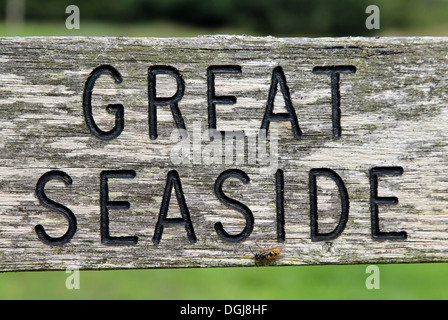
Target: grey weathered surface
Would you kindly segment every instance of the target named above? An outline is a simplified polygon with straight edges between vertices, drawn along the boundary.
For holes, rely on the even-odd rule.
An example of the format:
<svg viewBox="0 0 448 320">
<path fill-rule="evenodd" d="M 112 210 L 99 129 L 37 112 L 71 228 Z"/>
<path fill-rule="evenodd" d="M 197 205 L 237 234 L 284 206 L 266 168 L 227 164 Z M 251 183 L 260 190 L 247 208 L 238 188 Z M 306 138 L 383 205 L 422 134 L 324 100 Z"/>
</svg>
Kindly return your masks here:
<svg viewBox="0 0 448 320">
<path fill-rule="evenodd" d="M 139 38 L 0 38 L 0 271 L 62 269 L 73 264 L 87 269 L 215 266 L 254 266 L 253 252 L 259 251 L 255 241 L 268 246 L 276 236 L 274 173 L 260 173 L 260 166 L 249 163 L 212 165 L 197 163 L 178 165 L 171 163 L 170 152 L 175 144 L 169 140 L 173 122 L 168 106 L 158 108 L 160 138 L 150 141 L 148 130 L 148 67 L 155 65 L 173 65 L 182 75 L 187 88 L 179 106 L 190 134 L 195 122 L 207 128 L 207 67 L 211 65 L 241 65 L 242 74 L 217 75 L 216 94 L 237 96 L 236 105 L 217 105 L 218 129 L 259 130 L 264 113 L 273 69 L 279 65 L 283 68 L 303 135 L 301 139 L 294 138 L 289 122 L 271 124 L 270 129 L 278 129 L 279 167 L 285 172 L 285 242 L 278 245 L 282 253 L 275 265 L 334 264 L 448 261 L 448 38 L 293 38 L 289 39 L 216 36 L 208 37 L 169 39 Z M 340 174 L 351 198 L 349 219 L 343 234 L 331 242 L 311 242 L 308 173 L 313 168 L 329 168 Z M 198 241 L 190 245 L 184 227 L 165 228 L 160 244 L 156 247 L 152 241 L 168 170 L 178 170 Z M 105 63 L 121 72 L 123 83 L 115 84 L 107 74 L 98 79 L 93 95 L 94 118 L 104 131 L 114 125 L 113 116 L 106 113 L 104 106 L 110 103 L 122 103 L 125 109 L 125 130 L 113 141 L 100 141 L 91 135 L 84 121 L 82 102 L 84 83 L 93 69 Z M 39 240 L 34 230 L 35 225 L 42 224 L 51 236 L 61 236 L 68 225 L 62 216 L 41 206 L 35 195 L 36 182 L 44 173 L 54 169 L 64 171 L 73 178 L 73 186 L 66 187 L 60 182 L 49 183 L 46 189 L 49 197 L 71 209 L 77 217 L 78 230 L 71 242 L 61 247 L 48 246 Z M 219 202 L 213 190 L 215 180 L 223 170 L 240 167 L 252 180 L 246 186 L 237 180 L 224 184 L 226 194 L 246 204 L 255 216 L 255 228 L 247 240 L 236 244 L 223 242 L 215 232 L 214 223 L 221 220 L 228 233 L 239 233 L 245 225 L 242 215 Z M 131 246 L 105 246 L 100 242 L 100 171 L 134 169 L 137 175 L 134 179 L 110 180 L 110 199 L 131 202 L 130 210 L 111 210 L 111 235 L 138 235 L 138 244 Z M 401 166 L 404 171 L 403 176 L 380 177 L 379 196 L 397 196 L 400 202 L 394 206 L 380 206 L 381 231 L 407 231 L 408 239 L 378 241 L 371 239 L 369 169 L 378 166 Z M 342 136 L 338 140 L 332 137 L 330 76 L 312 74 L 314 66 L 355 65 L 356 74 L 342 74 L 340 79 Z M 337 221 L 339 198 L 333 182 L 320 178 L 319 223 L 322 231 L 332 231 Z M 158 89 L 159 96 L 172 96 L 176 83 L 167 76 Z M 179 216 L 173 196 L 169 217 Z M 283 101 L 277 98 L 275 108 L 283 113 Z"/>
</svg>

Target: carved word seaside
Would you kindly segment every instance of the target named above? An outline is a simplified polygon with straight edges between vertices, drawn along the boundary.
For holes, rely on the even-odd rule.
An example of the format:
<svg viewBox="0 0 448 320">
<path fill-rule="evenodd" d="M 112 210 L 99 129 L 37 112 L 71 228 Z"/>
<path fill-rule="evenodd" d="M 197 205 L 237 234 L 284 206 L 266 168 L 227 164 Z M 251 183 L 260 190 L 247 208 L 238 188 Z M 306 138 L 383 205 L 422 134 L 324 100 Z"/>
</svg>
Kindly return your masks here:
<svg viewBox="0 0 448 320">
<path fill-rule="evenodd" d="M 314 168 L 309 171 L 310 229 L 310 241 L 330 241 L 336 239 L 343 232 L 349 217 L 350 198 L 343 179 L 332 168 Z M 185 93 L 186 85 L 181 72 L 172 66 L 149 66 L 148 73 L 148 124 L 149 140 L 158 139 L 157 120 L 157 108 L 169 107 L 178 132 L 180 143 L 187 141 L 189 133 L 179 105 Z M 155 246 L 160 243 L 165 227 L 177 227 L 184 228 L 190 243 L 194 244 L 198 241 L 188 204 L 188 196 L 183 191 L 181 178 L 177 170 L 169 170 L 166 174 L 166 183 L 152 240 Z M 271 122 L 285 122 L 290 124 L 291 134 L 295 139 L 301 139 L 302 131 L 291 98 L 286 76 L 281 66 L 273 69 L 267 101 L 260 127 L 260 136 L 266 138 Z M 94 138 L 104 141 L 119 139 L 125 125 L 125 107 L 121 104 L 108 104 L 106 111 L 115 116 L 115 125 L 110 131 L 104 131 L 96 124 L 92 111 L 92 95 L 97 78 L 106 75 L 111 76 L 117 85 L 125 80 L 119 71 L 110 65 L 101 65 L 93 70 L 85 83 L 82 105 L 86 126 Z M 109 215 L 110 210 L 128 210 L 131 204 L 127 201 L 115 201 L 110 199 L 109 190 L 110 179 L 135 179 L 138 175 L 135 170 L 102 170 L 99 177 L 100 193 L 99 205 L 101 241 L 103 245 L 137 245 L 138 237 L 134 235 L 124 236 L 112 236 L 109 229 L 110 220 Z M 239 168 L 230 168 L 217 175 L 212 190 L 221 203 L 239 212 L 246 223 L 240 233 L 229 233 L 219 221 L 214 224 L 215 231 L 222 241 L 233 243 L 239 243 L 247 239 L 254 229 L 255 220 L 252 210 L 243 203 L 226 195 L 223 190 L 223 183 L 229 179 L 238 179 L 244 184 L 249 184 L 251 180 L 250 176 Z M 237 140 L 244 140 L 247 136 L 245 131 L 218 131 L 217 105 L 234 105 L 238 99 L 234 96 L 217 96 L 215 89 L 215 75 L 220 74 L 241 74 L 244 70 L 238 65 L 213 65 L 206 70 L 207 84 L 206 92 L 207 96 L 208 126 L 207 134 L 210 141 Z M 69 208 L 48 198 L 45 192 L 45 185 L 52 180 L 61 180 L 67 187 L 74 182 L 69 173 L 57 170 L 52 170 L 42 175 L 36 186 L 36 194 L 40 204 L 62 215 L 67 219 L 68 227 L 66 233 L 59 237 L 50 236 L 42 225 L 36 225 L 35 230 L 40 240 L 47 245 L 55 246 L 67 244 L 74 236 L 78 227 L 76 214 Z M 396 204 L 399 200 L 394 196 L 378 197 L 378 176 L 401 176 L 404 168 L 395 166 L 382 166 L 369 169 L 371 230 L 372 240 L 406 240 L 408 234 L 404 231 L 384 232 L 379 229 L 379 206 Z M 318 177 L 322 176 L 330 179 L 336 184 L 340 200 L 340 211 L 339 220 L 333 231 L 325 233 L 319 232 L 318 219 Z M 331 77 L 332 139 L 340 139 L 342 134 L 341 119 L 341 97 L 339 88 L 341 74 L 354 74 L 357 67 L 349 65 L 315 66 L 311 73 Z M 285 242 L 284 177 L 283 168 L 276 168 L 272 174 L 275 191 L 277 242 Z M 172 97 L 161 97 L 157 95 L 157 79 L 159 75 L 171 76 L 175 80 L 177 87 Z M 168 216 L 170 202 L 173 189 L 180 209 L 181 217 L 173 218 Z M 274 101 L 278 91 L 282 94 L 286 112 L 274 113 Z M 185 165 L 181 156 L 175 164 Z M 186 150 L 180 150 L 181 155 Z M 190 150 L 188 146 L 187 157 Z"/>
</svg>

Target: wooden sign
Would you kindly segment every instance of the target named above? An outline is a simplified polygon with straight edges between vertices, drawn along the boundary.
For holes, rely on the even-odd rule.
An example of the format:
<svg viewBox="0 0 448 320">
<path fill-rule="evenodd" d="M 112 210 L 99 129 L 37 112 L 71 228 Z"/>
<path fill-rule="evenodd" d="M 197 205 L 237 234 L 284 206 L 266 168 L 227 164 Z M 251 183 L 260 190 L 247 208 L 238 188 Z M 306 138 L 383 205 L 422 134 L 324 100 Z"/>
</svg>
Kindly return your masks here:
<svg viewBox="0 0 448 320">
<path fill-rule="evenodd" d="M 264 38 L 221 36 L 190 38 L 0 38 L 0 271 L 55 270 L 75 266 L 85 269 L 193 267 L 428 262 L 448 260 L 448 38 Z"/>
</svg>

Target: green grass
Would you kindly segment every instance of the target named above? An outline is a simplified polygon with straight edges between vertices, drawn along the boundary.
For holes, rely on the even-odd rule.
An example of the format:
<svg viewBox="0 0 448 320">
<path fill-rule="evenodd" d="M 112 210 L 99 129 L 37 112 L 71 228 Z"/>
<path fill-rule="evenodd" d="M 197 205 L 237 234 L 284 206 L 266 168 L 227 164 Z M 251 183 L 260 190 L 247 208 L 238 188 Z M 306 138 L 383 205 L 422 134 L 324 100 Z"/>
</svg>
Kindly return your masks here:
<svg viewBox="0 0 448 320">
<path fill-rule="evenodd" d="M 233 34 L 240 35 L 244 34 L 256 36 L 264 36 L 252 30 L 234 28 L 230 27 L 215 29 L 209 29 L 185 25 L 162 21 L 157 21 L 145 23 L 110 23 L 86 21 L 82 21 L 79 30 L 74 29 L 70 30 L 65 27 L 65 21 L 59 23 L 55 22 L 46 22 L 42 23 L 32 22 L 28 22 L 23 25 L 7 26 L 0 21 L 0 36 L 121 36 L 144 37 L 187 37 L 210 34 Z M 429 25 L 418 28 L 409 28 L 381 29 L 374 35 L 385 36 L 448 36 L 448 24 L 443 24 Z M 296 36 L 312 36 L 314 35 L 304 34 L 299 32 Z"/>
<path fill-rule="evenodd" d="M 447 264 L 408 264 L 404 265 L 380 265 L 380 289 L 366 289 L 365 282 L 368 274 L 364 273 L 367 265 L 343 266 L 272 267 L 197 269 L 94 271 L 80 271 L 80 290 L 68 290 L 65 286 L 66 277 L 70 275 L 62 271 L 6 273 L 0 274 L 0 299 L 237 299 L 282 299 L 286 300 L 293 299 L 448 299 Z"/>
<path fill-rule="evenodd" d="M 378 34 L 381 36 L 444 36 L 444 37 L 448 36 L 448 23 L 439 25 L 416 28 L 396 29 L 389 29 L 383 30 Z"/>
<path fill-rule="evenodd" d="M 234 28 L 223 28 L 210 30 L 208 29 L 161 21 L 157 21 L 148 23 L 115 23 L 117 24 L 109 23 L 82 21 L 80 25 L 80 29 L 74 29 L 70 30 L 65 27 L 65 20 L 59 23 L 55 22 L 46 22 L 42 23 L 34 22 L 28 22 L 23 25 L 6 25 L 0 22 L 0 36 L 121 36 L 144 37 L 185 37 L 209 34 L 243 34 L 245 31 Z M 254 32 L 249 34 L 256 35 Z"/>
</svg>

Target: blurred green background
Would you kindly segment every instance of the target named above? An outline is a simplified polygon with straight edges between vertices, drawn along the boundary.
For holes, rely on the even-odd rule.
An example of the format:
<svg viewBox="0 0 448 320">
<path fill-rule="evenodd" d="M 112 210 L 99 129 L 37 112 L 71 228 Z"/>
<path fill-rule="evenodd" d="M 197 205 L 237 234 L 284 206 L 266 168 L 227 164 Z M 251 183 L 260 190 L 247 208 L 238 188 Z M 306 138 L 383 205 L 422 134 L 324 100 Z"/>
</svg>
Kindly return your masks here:
<svg viewBox="0 0 448 320">
<path fill-rule="evenodd" d="M 204 34 L 234 34 L 288 36 L 448 36 L 448 0 L 442 0 L 195 0 L 0 0 L 0 36 L 145 36 L 168 37 L 194 36 Z M 448 299 L 448 268 L 447 264 L 428 264 L 380 265 L 380 289 L 368 290 L 365 285 L 366 277 L 366 265 L 342 266 L 268 267 L 205 269 L 80 271 L 80 290 L 68 290 L 64 284 L 68 275 L 64 271 L 4 273 L 0 275 L 0 299 L 7 299 Z M 366 7 L 372 3 L 380 8 L 380 30 L 366 30 Z M 80 30 L 65 28 L 66 7 L 73 4 L 80 8 Z"/>
<path fill-rule="evenodd" d="M 1 35 L 86 35 L 109 36 L 192 36 L 200 34 L 230 33 L 235 34 L 287 36 L 335 36 L 412 35 L 447 35 L 448 25 L 448 0 L 442 0 L 218 0 L 93 0 L 0 0 L 0 17 L 5 17 L 0 30 Z M 68 16 L 65 12 L 68 5 L 78 5 L 81 15 L 81 27 L 78 31 L 65 29 L 65 21 Z M 380 30 L 367 30 L 364 23 L 368 15 L 365 13 L 367 5 L 377 5 L 380 10 Z"/>
</svg>

